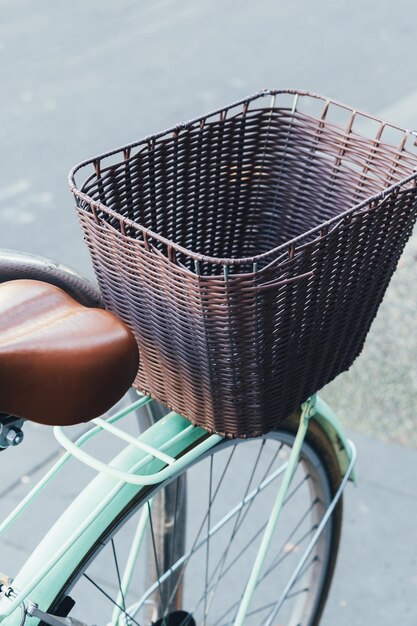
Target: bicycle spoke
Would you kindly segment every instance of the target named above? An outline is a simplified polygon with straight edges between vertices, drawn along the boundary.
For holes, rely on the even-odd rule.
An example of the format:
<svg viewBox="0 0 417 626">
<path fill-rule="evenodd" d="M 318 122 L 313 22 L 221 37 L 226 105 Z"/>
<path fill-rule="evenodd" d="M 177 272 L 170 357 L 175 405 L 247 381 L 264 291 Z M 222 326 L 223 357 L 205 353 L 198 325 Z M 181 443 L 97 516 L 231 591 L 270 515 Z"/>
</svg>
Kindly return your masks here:
<svg viewBox="0 0 417 626">
<path fill-rule="evenodd" d="M 113 555 L 113 559 L 114 559 L 117 576 L 119 589 L 119 593 L 121 598 L 122 605 L 124 613 L 126 613 L 126 608 L 125 599 L 122 587 L 120 572 L 117 556 L 116 552 L 114 539 L 112 537 L 111 542 L 112 549 Z"/>
<path fill-rule="evenodd" d="M 292 538 L 312 510 L 320 502 L 317 498 L 303 515 L 301 519 L 298 523 L 292 530 L 290 534 L 282 545 L 274 561 L 269 568 L 259 580 L 257 586 L 280 564 L 294 552 L 292 551 L 283 553 L 285 546 Z M 210 585 L 214 576 L 224 560 L 222 556 L 213 571 L 211 578 L 208 583 L 209 587 L 205 586 L 205 591 L 191 611 L 191 614 L 194 614 L 209 591 L 212 597 L 213 585 Z M 284 504 L 287 504 L 310 478 L 310 475 L 305 475 L 291 491 L 288 495 Z M 218 577 L 215 584 L 217 586 L 220 581 L 224 578 L 233 566 L 245 553 L 245 546 L 238 555 Z M 316 527 L 314 526 L 296 541 L 296 545 L 301 545 L 314 531 Z M 254 541 L 265 528 L 267 521 L 261 527 L 246 544 L 246 548 Z M 230 609 L 231 610 L 239 604 L 237 601 Z M 254 503 L 252 498 L 250 504 Z"/>
<path fill-rule="evenodd" d="M 257 588 L 261 583 L 284 559 L 288 557 L 290 553 L 285 553 L 281 559 L 268 569 L 259 579 L 256 586 Z M 219 621 L 224 618 L 227 614 L 236 609 L 239 605 L 241 600 L 238 600 L 228 607 L 228 608 L 222 615 Z M 311 566 L 314 561 L 314 558 L 308 565 L 308 566 L 304 568 L 300 574 L 294 582 L 294 585 L 301 577 L 301 575 L 305 573 Z M 311 530 L 297 542 L 297 546 L 314 532 L 314 526 L 312 530 Z M 276 606 L 277 602 L 272 602 L 268 607 Z M 286 596 L 285 600 L 295 595 L 296 593 Z M 279 551 L 278 555 L 282 552 L 285 542 Z M 253 611 L 247 614 L 247 617 L 252 614 L 257 611 Z M 226 575 L 230 568 L 223 574 L 222 578 Z M 258 533 L 262 531 L 262 527 Z M 197 607 L 193 610 L 195 611 Z"/>
<path fill-rule="evenodd" d="M 291 596 L 290 591 L 303 574 L 316 562 L 317 558 L 315 555 L 311 560 L 302 567 L 300 571 L 296 577 L 292 582 L 291 586 L 289 586 L 286 592 L 284 592 L 275 604 L 275 606 L 270 613 L 270 615 L 267 620 L 266 626 L 271 626 L 275 618 L 285 601 L 287 601 Z"/>
<path fill-rule="evenodd" d="M 124 583 L 128 576 L 123 570 L 125 541 L 121 543 L 111 535 L 107 538 L 115 570 L 109 581 L 104 568 L 85 578 L 85 584 L 94 585 L 103 600 L 96 605 L 98 623 L 111 623 L 104 617 L 111 601 L 114 626 L 140 626 L 139 622 L 157 622 L 165 626 L 173 620 L 175 611 L 184 611 L 183 626 L 190 626 L 194 622 L 203 626 L 234 626 L 235 615 L 240 605 L 246 578 L 252 567 L 257 548 L 267 526 L 271 499 L 278 488 L 288 466 L 288 457 L 282 454 L 290 448 L 293 439 L 291 433 L 284 436 L 270 434 L 249 443 L 224 441 L 207 454 L 195 473 L 192 465 L 180 479 L 187 482 L 187 495 L 195 493 L 195 497 L 189 501 L 185 518 L 185 495 L 177 478 L 170 482 L 169 499 L 165 501 L 157 488 L 143 498 L 142 516 L 146 517 L 148 548 L 144 557 L 148 559 L 146 564 L 138 561 L 139 571 L 131 585 Z M 317 534 L 317 527 L 328 504 L 329 498 L 320 458 L 306 446 L 293 481 L 283 503 L 285 510 L 255 586 L 251 605 L 247 613 L 248 625 L 261 626 L 307 623 L 316 610 L 329 562 L 330 534 L 327 530 L 324 541 L 311 543 Z M 156 508 L 150 508 L 149 498 L 158 496 L 158 506 L 165 516 L 157 525 Z M 132 546 L 137 544 L 137 533 L 130 523 L 125 532 L 133 535 Z"/>
<path fill-rule="evenodd" d="M 307 587 L 296 591 L 286 595 L 286 600 L 294 599 L 293 598 L 305 593 L 306 593 L 309 591 L 309 587 Z"/>
<path fill-rule="evenodd" d="M 291 551 L 285 552 L 283 556 L 277 560 L 280 556 L 284 548 L 292 537 L 293 531 L 282 545 L 275 560 L 264 574 L 264 575 L 259 578 L 258 584 L 274 569 L 285 560 L 288 556 L 295 551 Z M 265 528 L 267 523 L 266 521 L 247 543 L 242 549 L 236 558 L 229 564 L 227 568 L 222 574 L 221 579 L 224 578 L 236 562 L 245 555 L 245 551 L 250 545 L 261 533 Z M 315 525 L 305 535 L 295 542 L 295 545 L 299 546 L 306 539 L 315 531 L 316 527 Z M 311 510 L 311 506 L 303 517 L 304 519 Z"/>
<path fill-rule="evenodd" d="M 259 492 L 267 486 L 281 474 L 284 468 L 282 467 L 278 470 L 261 485 L 248 495 L 246 501 L 238 504 L 211 529 L 209 535 L 213 536 L 229 521 L 236 515 L 238 514 L 242 507 L 248 505 Z M 193 552 L 188 552 L 179 559 L 147 590 L 141 599 L 137 604 L 137 611 L 142 604 L 158 587 L 162 583 L 175 571 L 184 564 L 187 563 L 191 556 L 206 544 L 207 538 L 201 540 L 198 544 L 193 546 Z"/>
<path fill-rule="evenodd" d="M 151 532 L 152 544 L 154 555 L 155 565 L 157 576 L 158 584 L 158 588 L 161 602 L 161 606 L 163 606 L 163 598 L 161 586 L 161 577 L 156 548 L 154 532 L 151 509 L 149 501 L 147 503 L 150 528 Z"/>
<path fill-rule="evenodd" d="M 202 530 L 206 522 L 208 511 L 203 519 L 195 537 L 194 541 L 190 550 L 183 564 L 183 566 L 177 581 L 171 594 L 169 599 L 168 604 L 170 604 L 183 578 L 185 570 L 190 559 L 194 553 Z M 227 462 L 220 478 L 212 499 L 211 505 L 212 505 L 220 489 L 222 483 L 225 477 L 236 449 L 236 444 L 232 449 Z"/>
<path fill-rule="evenodd" d="M 275 602 L 270 602 L 270 603 L 252 610 L 247 613 L 247 618 L 267 610 L 274 606 Z M 223 619 L 224 618 L 226 614 L 223 614 L 221 618 L 216 622 L 215 622 L 214 626 L 233 626 L 234 619 L 225 622 L 221 623 L 221 619 Z M 229 614 L 230 610 L 228 610 Z"/>
<path fill-rule="evenodd" d="M 205 586 L 206 592 L 204 596 L 204 611 L 203 626 L 206 626 L 207 615 L 208 611 L 207 602 L 207 593 L 209 570 L 210 544 L 210 539 L 211 517 L 211 512 L 212 486 L 213 464 L 213 455 L 210 458 L 210 469 L 209 492 L 208 505 L 207 528 L 206 558 L 205 575 Z"/>
<path fill-rule="evenodd" d="M 141 624 L 120 605 L 112 599 L 110 595 L 91 578 L 84 572 L 83 577 L 85 578 L 99 591 L 115 606 L 121 610 L 123 614 L 137 626 L 141 626 Z"/>
<path fill-rule="evenodd" d="M 267 479 L 266 479 L 247 496 L 246 494 L 247 502 L 241 502 L 234 509 L 212 528 L 209 531 L 205 539 L 201 540 L 198 544 L 194 543 L 192 548 L 192 552 L 188 553 L 161 576 L 159 576 L 156 582 L 143 597 L 135 609 L 134 614 L 138 611 L 143 601 L 182 564 L 181 577 L 185 572 L 185 566 L 193 554 L 204 545 L 207 543 L 208 539 L 218 531 L 230 518 L 239 513 L 246 504 L 250 505 L 257 494 L 270 484 L 285 470 L 285 466 L 282 466 L 277 470 Z M 309 477 L 307 474 L 293 489 L 284 502 L 287 503 L 308 479 Z M 193 613 L 203 600 L 207 591 L 205 590 L 191 613 Z M 168 603 L 171 602 L 178 585 L 177 583 Z M 222 560 L 221 558 L 212 575 L 213 576 L 216 572 Z M 218 490 L 218 487 L 211 501 L 213 502 Z M 201 531 L 201 525 L 197 537 L 197 541 Z M 212 591 L 212 586 L 210 586 L 208 591 Z M 206 522 L 207 513 L 204 519 Z"/>
<path fill-rule="evenodd" d="M 313 556 L 310 560 L 310 561 L 305 563 L 305 564 L 295 579 L 293 583 L 293 587 L 311 567 L 320 560 L 318 556 Z"/>
<path fill-rule="evenodd" d="M 317 524 L 314 524 L 310 530 L 308 531 L 298 539 L 294 539 L 294 548 L 285 552 L 282 556 L 283 548 L 292 541 L 296 533 L 317 504 L 320 502 L 317 498 L 303 515 L 286 540 L 273 561 L 262 577 L 259 579 L 261 580 L 286 559 L 291 554 L 295 551 L 295 547 L 300 545 L 317 530 Z"/>
<path fill-rule="evenodd" d="M 177 523 L 178 502 L 179 480 L 178 478 L 175 482 L 175 487 L 174 510 L 174 523 L 173 534 L 171 542 L 170 558 L 169 562 L 170 566 L 173 564 L 174 558 L 174 554 L 176 537 Z M 173 596 L 172 595 L 166 604 L 163 616 L 163 621 L 162 626 L 164 626 L 166 618 L 169 612 L 170 607 Z"/>
<path fill-rule="evenodd" d="M 279 558 L 288 542 L 308 516 L 319 501 L 317 498 L 303 515 L 296 527 L 292 530 L 289 537 L 282 545 L 275 560 L 264 574 L 258 580 L 256 587 L 280 564 L 294 551 L 284 553 L 282 557 Z M 218 583 L 224 578 L 233 566 L 245 553 L 245 551 L 254 540 L 260 535 L 267 525 L 266 521 L 250 539 L 231 563 L 229 563 L 227 569 L 222 571 L 218 577 L 215 584 L 217 589 Z M 284 505 L 298 492 L 301 487 L 311 476 L 307 475 L 295 486 L 285 500 Z M 314 526 L 297 541 L 295 545 L 299 545 L 314 532 L 316 526 Z M 238 600 L 228 611 L 238 607 L 241 600 Z M 193 611 L 195 612 L 202 600 L 201 596 Z M 216 566 L 214 573 L 222 562 L 222 557 Z M 210 589 L 212 592 L 213 586 Z"/>
<path fill-rule="evenodd" d="M 176 536 L 177 524 L 178 502 L 179 480 L 178 478 L 176 481 L 175 493 L 174 508 L 174 525 L 172 541 L 171 545 L 170 564 L 172 564 L 174 557 L 174 553 Z"/>
<path fill-rule="evenodd" d="M 273 466 L 283 447 L 283 444 L 280 444 L 279 448 L 278 448 L 264 473 L 260 482 L 261 485 L 265 480 L 270 471 Z M 240 521 L 238 518 L 239 525 L 236 526 L 235 531 L 232 537 L 233 538 L 236 536 L 252 507 L 253 500 L 246 509 L 240 518 Z"/>
<path fill-rule="evenodd" d="M 233 625 L 235 618 L 227 622 L 221 623 L 224 618 L 238 607 L 241 601 L 237 601 L 228 607 L 228 608 L 221 616 L 218 621 L 215 622 L 214 626 L 221 624 L 221 626 Z M 247 618 L 268 609 L 275 608 L 278 603 L 274 601 L 260 607 L 250 610 L 247 614 Z M 291 599 L 295 597 L 304 593 L 308 592 L 309 588 L 303 588 L 286 596 L 284 601 Z"/>
<path fill-rule="evenodd" d="M 299 546 L 315 532 L 317 526 L 314 526 L 306 532 L 300 539 L 300 540 L 295 543 L 293 548 L 282 554 L 283 549 L 282 547 L 273 563 L 269 567 L 260 578 L 259 581 L 260 582 L 270 574 L 274 570 L 286 560 L 290 555 L 295 553 L 295 546 Z M 283 546 L 284 548 L 286 544 L 284 542 Z"/>
<path fill-rule="evenodd" d="M 282 466 L 272 474 L 269 478 L 265 480 L 249 494 L 248 494 L 244 500 L 240 502 L 221 520 L 214 527 L 210 529 L 210 536 L 215 534 L 226 523 L 241 511 L 245 507 L 250 505 L 255 497 L 264 489 L 268 486 L 285 471 L 285 466 Z M 221 557 L 214 570 L 212 576 L 215 575 L 222 562 L 223 557 Z M 202 547 L 200 543 L 197 547 Z M 201 602 L 202 598 L 200 598 L 199 603 Z M 205 543 L 203 539 L 201 543 Z"/>
<path fill-rule="evenodd" d="M 240 605 L 241 599 L 240 599 L 231 604 L 227 609 L 221 616 L 214 626 L 215 626 L 221 622 L 227 615 L 233 611 L 234 612 L 238 607 Z M 233 623 L 235 619 L 235 615 L 234 614 L 233 618 L 230 623 L 234 624 Z"/>
<path fill-rule="evenodd" d="M 238 524 L 232 537 L 232 540 L 237 534 L 237 533 L 241 527 L 251 509 L 253 502 L 253 500 L 250 505 L 246 508 L 240 519 L 237 520 Z M 262 477 L 261 482 L 263 482 L 274 464 L 281 451 L 283 447 L 283 444 L 281 444 L 278 449 L 275 453 L 273 458 L 267 467 L 267 468 Z M 265 444 L 265 439 L 263 444 Z"/>
<path fill-rule="evenodd" d="M 259 579 L 256 587 L 258 587 L 264 579 L 284 561 L 289 555 L 294 553 L 294 551 L 289 551 L 284 554 L 281 558 L 275 559 L 273 563 L 264 573 Z M 309 537 L 314 531 L 316 527 L 314 527 L 310 530 L 302 537 L 296 543 L 297 546 L 301 545 L 303 541 Z M 284 542 L 281 547 L 279 551 L 277 556 L 280 556 L 287 542 Z M 226 575 L 231 568 L 231 564 L 223 574 L 222 578 Z M 259 530 L 258 534 L 265 528 L 266 524 Z M 239 557 L 235 559 L 235 563 L 241 556 L 240 554 Z M 244 552 L 245 548 L 241 551 Z"/>
<path fill-rule="evenodd" d="M 252 505 L 252 502 L 243 514 L 243 518 L 240 524 L 239 524 L 242 514 L 243 509 L 240 511 L 236 520 L 225 552 L 222 556 L 218 578 L 211 594 L 209 605 L 210 605 L 214 598 L 218 583 L 221 577 L 223 567 L 227 559 L 233 540 L 243 523 Z M 243 501 L 247 497 L 252 481 L 259 463 L 261 455 L 267 440 L 263 439 L 251 474 L 243 497 Z M 281 444 L 263 476 L 263 480 L 265 479 L 283 446 Z"/>
<path fill-rule="evenodd" d="M 215 592 L 219 583 L 227 574 L 233 566 L 240 558 L 244 556 L 246 550 L 249 546 L 261 533 L 265 528 L 268 522 L 265 522 L 257 532 L 250 539 L 231 563 L 229 563 L 226 570 L 222 569 L 219 573 L 215 583 L 211 585 L 209 591 L 211 592 L 210 596 L 212 602 Z M 291 492 L 284 501 L 284 505 L 294 496 L 308 478 L 308 476 L 301 480 L 298 484 Z M 224 569 L 225 559 L 223 554 L 213 571 L 211 579 L 209 580 L 209 584 L 211 583 L 218 569 L 223 566 Z M 202 602 L 204 595 L 204 593 L 199 599 L 193 610 L 194 613 Z M 308 514 L 312 508 L 311 506 L 304 515 L 303 520 Z M 289 539 L 282 545 L 285 546 Z M 227 553 L 230 545 L 229 543 L 227 551 Z M 264 578 L 264 575 L 260 580 Z M 265 478 L 264 474 L 263 481 Z M 297 527 L 294 531 L 296 532 Z M 268 472 L 270 467 L 269 465 Z M 251 502 L 252 505 L 253 500 Z M 239 527 L 241 527 L 241 523 Z"/>
<path fill-rule="evenodd" d="M 128 592 L 130 585 L 132 576 L 142 542 L 145 528 L 148 525 L 149 511 L 148 507 L 144 507 L 141 512 L 139 518 L 131 544 L 128 556 L 127 557 L 122 579 L 122 589 L 125 596 Z M 120 611 L 115 607 L 112 615 L 111 622 L 112 626 L 117 624 L 120 615 Z M 116 602 L 121 603 L 121 595 L 119 594 Z M 149 502 L 150 506 L 152 506 L 153 498 Z"/>
</svg>

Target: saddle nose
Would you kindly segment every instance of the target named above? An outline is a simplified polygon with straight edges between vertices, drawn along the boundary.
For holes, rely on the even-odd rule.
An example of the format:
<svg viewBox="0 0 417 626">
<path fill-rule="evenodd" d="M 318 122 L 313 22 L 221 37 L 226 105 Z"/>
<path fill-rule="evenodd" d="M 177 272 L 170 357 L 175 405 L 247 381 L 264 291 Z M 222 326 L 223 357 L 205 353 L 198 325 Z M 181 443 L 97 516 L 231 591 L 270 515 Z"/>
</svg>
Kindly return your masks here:
<svg viewBox="0 0 417 626">
<path fill-rule="evenodd" d="M 0 410 L 35 422 L 52 425 L 68 425 L 87 421 L 104 413 L 122 397 L 132 384 L 139 366 L 138 350 L 134 336 L 127 326 L 112 314 L 102 309 L 84 307 L 59 288 L 44 282 L 31 280 L 15 280 L 0 284 Z"/>
</svg>

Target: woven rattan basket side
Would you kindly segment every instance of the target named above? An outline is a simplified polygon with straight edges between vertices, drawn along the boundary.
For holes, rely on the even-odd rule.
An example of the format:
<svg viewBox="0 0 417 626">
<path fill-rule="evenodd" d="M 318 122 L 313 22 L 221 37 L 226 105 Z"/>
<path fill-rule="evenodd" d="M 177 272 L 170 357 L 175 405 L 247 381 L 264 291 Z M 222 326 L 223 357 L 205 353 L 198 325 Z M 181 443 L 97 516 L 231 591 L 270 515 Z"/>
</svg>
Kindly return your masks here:
<svg viewBox="0 0 417 626">
<path fill-rule="evenodd" d="M 142 360 L 135 385 L 204 428 L 232 437 L 258 436 L 274 427 L 310 395 L 350 366 L 362 349 L 368 331 L 403 248 L 412 231 L 417 212 L 416 179 L 417 154 L 412 135 L 324 98 L 300 92 L 266 92 L 174 129 L 79 165 L 70 176 L 77 209 L 106 305 L 134 330 Z M 74 183 L 74 172 L 93 167 L 80 190 Z"/>
</svg>

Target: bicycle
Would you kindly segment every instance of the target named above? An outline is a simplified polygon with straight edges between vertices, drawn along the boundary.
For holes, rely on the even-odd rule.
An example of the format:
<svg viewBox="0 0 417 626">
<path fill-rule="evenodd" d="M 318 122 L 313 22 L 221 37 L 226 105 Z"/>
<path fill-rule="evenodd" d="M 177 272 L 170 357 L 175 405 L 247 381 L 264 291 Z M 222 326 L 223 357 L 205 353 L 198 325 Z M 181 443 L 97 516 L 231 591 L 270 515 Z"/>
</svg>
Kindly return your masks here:
<svg viewBox="0 0 417 626">
<path fill-rule="evenodd" d="M 0 535 L 7 530 L 72 456 L 99 472 L 52 527 L 15 578 L 1 577 L 0 619 L 9 625 L 39 622 L 55 626 L 99 623 L 180 626 L 202 624 L 263 624 L 318 625 L 334 571 L 341 528 L 342 492 L 353 471 L 356 453 L 330 409 L 314 393 L 288 416 L 249 439 L 230 437 L 230 431 L 216 434 L 198 424 L 198 415 L 191 414 L 191 422 L 173 410 L 167 414 L 150 396 L 141 394 L 132 403 L 105 419 L 94 416 L 92 428 L 72 442 L 62 425 L 55 426 L 55 436 L 67 451 L 0 527 Z M 13 253 L 2 254 L 2 273 L 9 278 L 40 278 L 63 288 L 86 306 L 105 304 L 123 319 L 127 314 L 119 292 L 130 294 L 125 272 L 132 272 L 135 241 L 126 256 L 109 255 L 106 266 L 100 258 L 101 248 L 92 249 L 101 291 L 73 271 L 50 262 Z M 415 174 L 404 176 L 403 169 L 416 158 L 395 152 L 381 193 L 372 195 L 369 213 L 364 201 L 308 233 L 320 230 L 320 246 L 342 225 L 347 231 L 355 218 L 372 220 L 381 206 L 392 211 L 392 203 L 398 202 L 404 189 L 408 202 L 400 207 L 404 227 L 400 238 L 390 237 L 391 272 L 416 216 Z M 107 241 L 114 237 L 125 246 L 134 226 L 106 207 L 103 181 L 111 183 L 111 196 L 120 202 L 118 162 L 102 170 L 102 159 L 112 159 L 117 151 L 88 162 L 96 170 L 78 194 L 79 210 L 89 242 L 99 235 L 90 229 L 90 222 Z M 114 320 L 110 379 L 117 376 L 120 397 L 136 374 L 132 337 L 121 322 Z M 158 262 L 175 261 L 182 272 L 188 261 L 179 257 L 183 249 L 160 237 L 157 247 L 153 230 L 146 228 L 142 230 L 141 251 L 152 245 Z M 121 439 L 127 447 L 105 463 L 81 448 L 100 433 Z M 298 265 L 293 279 L 285 259 L 286 277 L 255 284 L 258 290 L 268 294 L 274 289 L 298 290 L 312 274 Z M 278 112 L 292 118 L 282 145 L 285 158 L 290 153 L 289 137 L 304 113 L 296 108 L 301 94 L 288 91 L 292 104 Z M 373 142 L 364 167 L 360 171 L 356 192 L 369 196 L 369 184 L 381 185 L 368 174 L 379 150 Z M 18 442 L 22 419 L 2 416 L 1 447 Z M 59 396 L 48 409 L 42 379 L 37 382 L 42 392 L 37 400 L 37 420 L 46 414 L 50 423 L 59 405 Z M 267 92 L 274 99 L 264 115 L 269 116 L 261 163 L 266 159 L 267 146 L 274 123 L 275 99 L 280 92 Z M 143 432 L 138 436 L 114 425 L 128 416 L 140 421 Z M 234 185 L 237 177 L 245 189 L 249 166 L 233 166 L 226 174 Z M 234 284 L 233 265 L 221 258 L 226 291 Z M 299 235 L 290 242 L 288 260 L 299 263 L 301 255 L 293 248 L 303 237 Z M 329 100 L 313 137 L 316 144 L 324 132 Z M 126 162 L 130 162 L 132 145 L 123 149 L 123 180 L 130 180 Z M 176 138 L 183 129 L 206 128 L 206 118 L 173 130 Z M 251 167 L 257 199 L 261 191 L 261 170 Z M 349 145 L 344 134 L 335 159 L 339 166 Z M 129 534 L 128 548 L 122 547 L 124 570 L 116 546 L 123 544 L 123 533 Z M 202 276 L 204 260 L 193 259 L 196 277 Z M 245 116 L 250 102 L 265 96 L 265 92 L 241 103 Z M 152 155 L 158 137 L 143 141 Z M 120 353 L 130 365 L 120 376 Z M 102 602 L 91 605 L 91 590 L 95 589 Z M 108 382 L 97 381 L 102 395 L 107 396 Z M 327 195 L 331 197 L 335 178 L 327 179 Z M 70 423 L 75 404 L 65 414 L 62 423 Z M 251 281 L 259 277 L 263 268 L 252 267 Z M 146 357 L 148 336 L 142 335 L 140 344 Z M 281 572 L 279 593 L 271 582 Z M 72 402 L 64 385 L 59 389 L 66 401 Z M 112 582 L 106 574 L 111 562 L 115 574 Z M 85 332 L 73 339 L 84 346 Z M 308 154 L 309 176 L 315 166 Z M 101 201 L 91 201 L 94 187 Z M 105 269 L 115 284 L 109 289 Z M 102 360 L 102 353 L 96 352 L 95 365 Z M 67 310 L 74 311 L 74 304 L 66 301 Z M 48 294 L 56 294 L 55 287 L 47 287 Z M 28 399 L 25 410 L 35 410 Z M 224 124 L 226 116 L 222 110 L 219 121 Z M 166 364 L 166 376 L 175 375 Z M 89 593 L 82 590 L 82 583 L 88 584 Z M 134 567 L 145 562 L 144 571 Z M 180 358 L 177 368 L 185 367 Z"/>
</svg>

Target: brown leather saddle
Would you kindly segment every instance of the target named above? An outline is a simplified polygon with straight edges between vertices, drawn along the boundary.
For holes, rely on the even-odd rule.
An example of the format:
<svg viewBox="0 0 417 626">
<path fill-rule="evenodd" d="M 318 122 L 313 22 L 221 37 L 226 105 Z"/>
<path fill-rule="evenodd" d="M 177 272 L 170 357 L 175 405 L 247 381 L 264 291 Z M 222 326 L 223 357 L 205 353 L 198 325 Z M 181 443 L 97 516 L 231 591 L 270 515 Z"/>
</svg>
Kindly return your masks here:
<svg viewBox="0 0 417 626">
<path fill-rule="evenodd" d="M 137 372 L 139 363 L 137 346 L 134 336 L 127 326 L 109 312 L 99 308 L 89 308 L 79 303 L 57 286 L 41 281 L 24 279 L 0 283 L 0 411 L 37 422 L 52 425 L 67 425 L 87 421 L 104 413 L 124 395 L 131 385 Z"/>
</svg>

